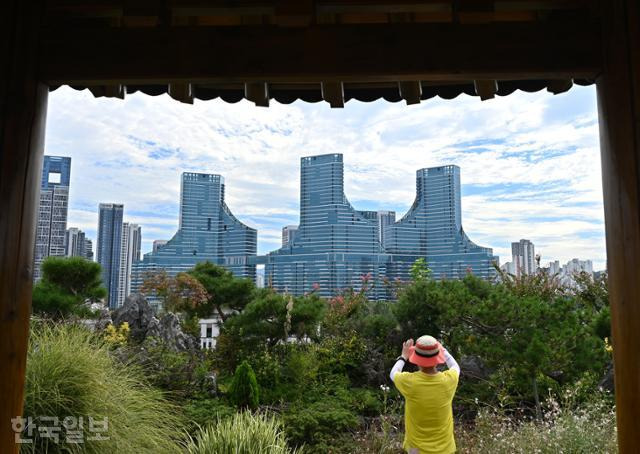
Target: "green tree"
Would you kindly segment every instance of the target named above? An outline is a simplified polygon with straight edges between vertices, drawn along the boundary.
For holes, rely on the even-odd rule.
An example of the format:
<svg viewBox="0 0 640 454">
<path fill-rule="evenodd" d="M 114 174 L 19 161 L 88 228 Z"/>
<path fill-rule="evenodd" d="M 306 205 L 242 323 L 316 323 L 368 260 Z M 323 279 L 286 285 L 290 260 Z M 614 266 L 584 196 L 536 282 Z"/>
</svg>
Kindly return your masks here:
<svg viewBox="0 0 640 454">
<path fill-rule="evenodd" d="M 232 403 L 239 408 L 247 408 L 256 409 L 259 403 L 259 389 L 254 371 L 251 366 L 247 361 L 243 361 L 236 369 L 229 391 L 229 397 Z"/>
<path fill-rule="evenodd" d="M 220 266 L 207 262 L 197 263 L 197 265 L 187 273 L 196 279 L 202 284 L 208 295 L 207 302 L 199 306 L 197 312 L 199 316 L 208 317 L 212 315 L 215 311 L 223 322 L 227 320 L 227 315 L 223 309 L 230 309 L 237 312 L 242 311 L 252 298 L 255 287 L 254 283 L 249 279 L 245 279 L 234 277 L 230 271 Z"/>
<path fill-rule="evenodd" d="M 85 303 L 98 301 L 106 296 L 106 290 L 102 285 L 100 264 L 78 257 L 59 257 L 49 256 L 41 264 L 42 279 L 35 285 L 33 292 L 33 312 L 43 314 L 55 318 L 65 317 L 70 315 L 89 316 L 92 312 Z"/>
<path fill-rule="evenodd" d="M 232 333 L 245 341 L 265 342 L 269 346 L 273 346 L 279 342 L 287 339 L 290 334 L 301 338 L 305 336 L 314 337 L 325 309 L 325 302 L 315 293 L 297 297 L 279 294 L 271 289 L 258 289 L 254 294 L 254 299 L 244 307 L 243 311 L 229 319 L 225 324 L 225 332 Z"/>
</svg>

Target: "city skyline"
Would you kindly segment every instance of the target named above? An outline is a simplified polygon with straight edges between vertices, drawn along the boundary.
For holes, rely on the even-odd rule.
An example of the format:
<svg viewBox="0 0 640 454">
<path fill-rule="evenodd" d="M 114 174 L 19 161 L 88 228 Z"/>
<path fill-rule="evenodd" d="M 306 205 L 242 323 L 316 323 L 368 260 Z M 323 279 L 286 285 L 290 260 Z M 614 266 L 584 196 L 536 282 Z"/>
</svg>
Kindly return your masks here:
<svg viewBox="0 0 640 454">
<path fill-rule="evenodd" d="M 143 252 L 150 252 L 152 240 L 168 240 L 177 228 L 178 175 L 183 171 L 224 174 L 230 189 L 226 196 L 236 215 L 258 231 L 259 254 L 281 246 L 282 226 L 298 224 L 298 169 L 290 165 L 304 155 L 333 151 L 345 154 L 346 172 L 356 176 L 345 182 L 345 190 L 358 209 L 395 211 L 400 219 L 408 210 L 415 184 L 405 176 L 417 168 L 453 163 L 463 168 L 462 189 L 463 223 L 480 245 L 492 247 L 503 263 L 511 259 L 510 242 L 529 237 L 544 258 L 565 262 L 575 257 L 592 258 L 595 270 L 604 268 L 605 258 L 600 174 L 591 161 L 599 158 L 594 90 L 580 88 L 564 95 L 514 93 L 510 98 L 499 98 L 485 103 L 463 96 L 449 104 L 436 100 L 408 109 L 388 103 L 350 103 L 340 112 L 302 103 L 261 110 L 244 103 L 228 105 L 214 101 L 187 106 L 171 104 L 168 99 L 132 95 L 123 102 L 95 99 L 84 93 L 65 88 L 52 93 L 51 123 L 47 131 L 47 154 L 71 154 L 76 164 L 72 177 L 81 181 L 71 186 L 69 225 L 78 226 L 94 239 L 98 202 L 109 200 L 127 204 L 130 221 L 145 226 Z M 87 160 L 90 151 L 100 148 L 100 159 Z M 76 112 L 77 105 L 85 106 L 86 111 Z M 93 180 L 90 188 L 81 179 Z"/>
</svg>

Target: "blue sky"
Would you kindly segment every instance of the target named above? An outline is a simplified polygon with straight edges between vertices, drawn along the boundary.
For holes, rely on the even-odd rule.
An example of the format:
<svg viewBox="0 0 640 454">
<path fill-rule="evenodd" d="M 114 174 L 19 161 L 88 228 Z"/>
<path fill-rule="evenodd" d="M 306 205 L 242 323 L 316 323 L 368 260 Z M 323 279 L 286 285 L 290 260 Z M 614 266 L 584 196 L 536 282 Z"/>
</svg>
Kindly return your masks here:
<svg viewBox="0 0 640 454">
<path fill-rule="evenodd" d="M 281 226 L 298 223 L 299 157 L 336 151 L 344 154 L 346 195 L 356 208 L 395 210 L 400 218 L 414 201 L 416 169 L 453 163 L 461 166 L 463 225 L 470 238 L 480 245 L 494 248 L 502 263 L 510 259 L 510 242 L 525 238 L 532 240 L 544 263 L 557 259 L 564 263 L 572 258 L 593 259 L 596 270 L 604 268 L 606 261 L 596 103 L 594 87 L 576 87 L 564 94 L 514 92 L 511 96 L 485 101 L 464 94 L 453 100 L 431 99 L 413 107 L 381 101 L 370 103 L 348 102 L 344 109 L 330 109 L 327 103 L 308 104 L 303 102 L 259 108 L 246 101 L 230 104 L 215 100 L 184 105 L 164 95 L 155 97 L 140 94 L 128 95 L 125 100 L 94 98 L 89 92 L 63 87 L 50 94 L 45 154 L 72 156 L 69 225 L 82 228 L 95 242 L 98 204 L 102 202 L 125 203 L 125 220 L 142 224 L 143 251 L 149 251 L 154 239 L 170 239 L 177 227 L 180 175 L 183 171 L 218 173 L 225 177 L 227 204 L 239 219 L 258 230 L 259 254 L 279 247 Z"/>
</svg>

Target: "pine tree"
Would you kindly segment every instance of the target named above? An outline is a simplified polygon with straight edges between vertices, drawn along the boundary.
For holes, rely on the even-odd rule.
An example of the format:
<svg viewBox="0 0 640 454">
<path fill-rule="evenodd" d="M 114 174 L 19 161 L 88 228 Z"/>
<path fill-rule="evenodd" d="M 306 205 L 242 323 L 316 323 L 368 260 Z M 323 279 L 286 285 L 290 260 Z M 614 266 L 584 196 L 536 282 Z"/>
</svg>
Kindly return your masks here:
<svg viewBox="0 0 640 454">
<path fill-rule="evenodd" d="M 259 389 L 254 371 L 251 366 L 247 361 L 243 361 L 236 369 L 229 393 L 231 402 L 239 408 L 249 408 L 254 409 L 258 406 L 259 400 Z"/>
</svg>

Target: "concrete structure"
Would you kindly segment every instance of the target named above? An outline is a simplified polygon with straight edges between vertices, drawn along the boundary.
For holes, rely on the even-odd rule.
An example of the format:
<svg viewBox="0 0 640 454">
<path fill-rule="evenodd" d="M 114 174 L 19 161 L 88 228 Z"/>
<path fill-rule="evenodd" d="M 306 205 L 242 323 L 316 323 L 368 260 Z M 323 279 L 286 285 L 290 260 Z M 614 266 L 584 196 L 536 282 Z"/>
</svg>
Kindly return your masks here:
<svg viewBox="0 0 640 454">
<path fill-rule="evenodd" d="M 34 270 L 33 277 L 36 282 L 40 277 L 40 265 L 47 256 L 65 256 L 65 235 L 67 226 L 68 204 L 71 163 L 71 157 L 45 156 L 41 174 L 34 257 Z"/>
</svg>

